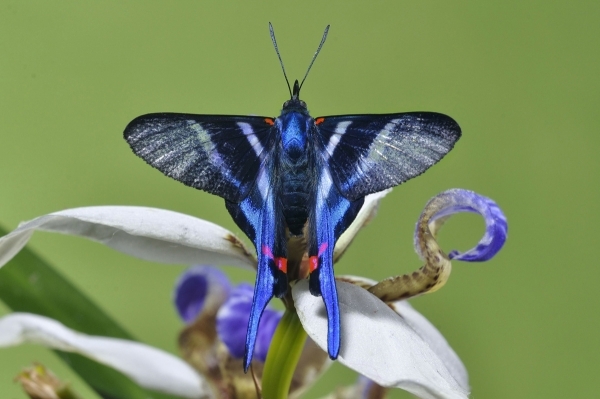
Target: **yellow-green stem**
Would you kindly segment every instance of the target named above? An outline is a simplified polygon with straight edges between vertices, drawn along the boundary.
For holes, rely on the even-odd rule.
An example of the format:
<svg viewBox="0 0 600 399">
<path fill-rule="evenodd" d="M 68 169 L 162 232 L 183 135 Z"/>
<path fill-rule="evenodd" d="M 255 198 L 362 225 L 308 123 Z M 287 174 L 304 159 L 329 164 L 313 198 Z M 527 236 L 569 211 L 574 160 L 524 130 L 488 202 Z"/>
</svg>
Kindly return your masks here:
<svg viewBox="0 0 600 399">
<path fill-rule="evenodd" d="M 262 385 L 262 391 L 263 399 L 284 399 L 288 397 L 290 386 L 295 368 L 302 352 L 307 335 L 302 326 L 295 310 L 287 309 L 278 325 L 274 335 L 268 352 L 263 374 Z"/>
</svg>

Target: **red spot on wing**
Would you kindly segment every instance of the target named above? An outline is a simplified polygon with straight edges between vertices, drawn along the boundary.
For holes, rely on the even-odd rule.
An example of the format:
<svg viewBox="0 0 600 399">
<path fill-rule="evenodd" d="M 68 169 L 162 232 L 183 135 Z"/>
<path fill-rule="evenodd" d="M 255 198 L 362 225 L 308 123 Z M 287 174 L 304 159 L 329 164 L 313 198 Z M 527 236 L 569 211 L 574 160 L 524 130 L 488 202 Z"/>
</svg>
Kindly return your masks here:
<svg viewBox="0 0 600 399">
<path fill-rule="evenodd" d="M 317 256 L 311 256 L 310 255 L 308 264 L 309 270 L 310 274 L 318 268 L 318 260 L 320 256 L 324 254 L 328 247 L 328 242 L 323 242 L 325 243 L 320 244 Z"/>
<path fill-rule="evenodd" d="M 281 257 L 274 257 L 274 256 L 271 249 L 267 245 L 263 245 L 262 248 L 262 254 L 270 259 L 272 259 L 278 269 L 285 273 L 287 273 L 287 258 Z"/>
<path fill-rule="evenodd" d="M 277 257 L 279 258 L 275 258 L 275 263 L 278 269 L 284 273 L 287 273 L 287 259 L 282 257 Z"/>
<path fill-rule="evenodd" d="M 324 122 L 325 118 L 321 117 L 320 117 L 315 120 L 315 124 L 317 124 L 317 125 L 323 122 Z"/>
<path fill-rule="evenodd" d="M 311 273 L 317 269 L 318 265 L 318 256 L 310 256 L 309 259 L 309 272 Z"/>
<path fill-rule="evenodd" d="M 274 125 L 274 120 L 271 118 L 265 118 L 264 121 L 268 124 L 272 126 Z"/>
</svg>

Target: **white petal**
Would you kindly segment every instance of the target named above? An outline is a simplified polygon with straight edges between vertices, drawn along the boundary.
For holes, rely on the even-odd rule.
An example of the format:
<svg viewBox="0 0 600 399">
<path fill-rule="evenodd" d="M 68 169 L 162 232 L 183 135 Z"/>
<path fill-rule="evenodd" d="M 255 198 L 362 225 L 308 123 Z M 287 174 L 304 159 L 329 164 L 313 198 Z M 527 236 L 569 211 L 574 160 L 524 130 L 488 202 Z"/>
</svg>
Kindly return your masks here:
<svg viewBox="0 0 600 399">
<path fill-rule="evenodd" d="M 416 310 L 406 301 L 397 301 L 390 304 L 395 311 L 402 316 L 405 320 L 430 347 L 439 357 L 445 365 L 454 378 L 465 391 L 469 391 L 468 373 L 463 363 L 442 335 L 431 322 Z"/>
<path fill-rule="evenodd" d="M 340 237 L 336 243 L 334 251 L 334 260 L 336 260 L 340 257 L 350 244 L 359 231 L 375 216 L 380 200 L 393 190 L 391 188 L 383 191 L 371 194 L 366 196 L 364 203 L 356 217 L 352 223 Z"/>
<path fill-rule="evenodd" d="M 469 391 L 468 373 L 464 365 L 458 356 L 450 346 L 444 337 L 428 319 L 417 311 L 407 301 L 403 300 L 393 302 L 388 305 L 406 321 L 411 328 L 424 340 L 443 362 L 454 378 L 465 391 Z M 376 281 L 360 276 L 343 275 L 336 278 L 340 280 L 362 287 L 366 289 L 375 285 Z"/>
<path fill-rule="evenodd" d="M 256 261 L 239 240 L 229 231 L 215 224 L 187 215 L 161 209 L 129 206 L 99 206 L 70 209 L 46 215 L 20 224 L 18 228 L 0 239 L 0 267 L 6 263 L 21 250 L 35 230 L 54 232 L 84 237 L 104 244 L 114 249 L 142 259 L 164 263 L 185 264 L 197 263 L 238 266 L 248 268 L 255 268 Z"/>
<path fill-rule="evenodd" d="M 384 303 L 365 290 L 350 283 L 337 282 L 340 310 L 342 341 L 338 361 L 383 386 L 402 388 L 421 398 L 432 399 L 447 398 L 451 399 L 467 398 L 468 394 L 453 377 L 442 361 L 422 338 L 397 314 Z M 309 336 L 324 350 L 327 346 L 327 319 L 322 299 L 311 295 L 308 289 L 308 281 L 304 280 L 295 285 L 292 292 L 299 317 Z"/>
<path fill-rule="evenodd" d="M 42 316 L 24 313 L 12 313 L 0 319 L 0 346 L 12 346 L 24 343 L 35 343 L 59 350 L 78 353 L 111 367 L 121 372 L 143 387 L 187 398 L 211 398 L 212 395 L 207 383 L 186 363 L 180 359 L 166 352 L 141 343 L 120 339 L 85 335 L 71 330 L 55 320 Z"/>
</svg>

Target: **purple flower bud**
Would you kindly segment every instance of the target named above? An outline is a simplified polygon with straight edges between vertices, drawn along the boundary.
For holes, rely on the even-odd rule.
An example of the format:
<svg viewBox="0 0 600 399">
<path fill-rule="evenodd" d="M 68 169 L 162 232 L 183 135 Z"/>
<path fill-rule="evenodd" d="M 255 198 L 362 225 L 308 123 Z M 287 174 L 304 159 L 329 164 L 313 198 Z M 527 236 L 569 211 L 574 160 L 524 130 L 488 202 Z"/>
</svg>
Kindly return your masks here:
<svg viewBox="0 0 600 399">
<path fill-rule="evenodd" d="M 246 334 L 253 297 L 253 288 L 248 284 L 241 284 L 232 290 L 230 296 L 217 313 L 217 331 L 220 338 L 226 345 L 233 357 L 243 358 L 245 347 Z M 254 352 L 254 358 L 261 361 L 265 361 L 270 343 L 278 323 L 282 316 L 282 313 L 267 307 L 264 311 L 261 318 L 258 330 Z"/>
<path fill-rule="evenodd" d="M 181 317 L 188 324 L 194 321 L 202 312 L 207 311 L 216 312 L 218 307 L 228 298 L 231 290 L 231 285 L 226 275 L 218 269 L 208 266 L 193 266 L 186 271 L 180 278 L 176 285 L 174 296 L 175 306 Z"/>
</svg>

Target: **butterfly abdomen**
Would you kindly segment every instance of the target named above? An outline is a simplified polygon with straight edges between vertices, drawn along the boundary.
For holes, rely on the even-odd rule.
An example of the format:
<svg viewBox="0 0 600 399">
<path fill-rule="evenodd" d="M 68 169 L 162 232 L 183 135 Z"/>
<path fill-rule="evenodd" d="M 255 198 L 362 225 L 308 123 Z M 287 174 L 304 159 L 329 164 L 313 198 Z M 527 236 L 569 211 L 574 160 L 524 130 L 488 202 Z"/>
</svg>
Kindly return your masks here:
<svg viewBox="0 0 600 399">
<path fill-rule="evenodd" d="M 306 171 L 306 164 L 302 170 L 288 173 L 282 175 L 282 192 L 281 199 L 284 217 L 288 228 L 291 234 L 297 236 L 301 234 L 308 217 L 308 212 L 309 190 L 310 186 Z"/>
</svg>

